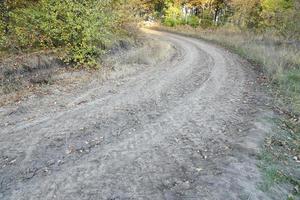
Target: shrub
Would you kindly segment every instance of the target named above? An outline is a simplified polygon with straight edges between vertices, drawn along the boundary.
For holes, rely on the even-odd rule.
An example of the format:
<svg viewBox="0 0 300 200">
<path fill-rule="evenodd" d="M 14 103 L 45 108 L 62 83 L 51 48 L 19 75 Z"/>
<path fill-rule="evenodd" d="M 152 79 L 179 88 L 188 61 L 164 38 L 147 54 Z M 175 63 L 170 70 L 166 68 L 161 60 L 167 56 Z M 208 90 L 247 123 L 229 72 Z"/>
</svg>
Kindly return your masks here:
<svg viewBox="0 0 300 200">
<path fill-rule="evenodd" d="M 164 25 L 171 27 L 173 27 L 181 24 L 181 20 L 172 18 L 166 18 L 163 22 Z"/>
<path fill-rule="evenodd" d="M 0 47 L 3 47 L 5 46 L 6 37 L 5 36 L 4 24 L 0 21 Z M 1 51 L 1 48 L 0 49 Z"/>
<path fill-rule="evenodd" d="M 201 28 L 205 28 L 203 29 L 209 28 L 213 26 L 213 21 L 209 19 L 202 19 L 201 18 L 200 23 Z"/>
<path fill-rule="evenodd" d="M 180 7 L 172 4 L 170 4 L 166 10 L 165 13 L 165 17 L 163 21 L 164 25 L 172 27 L 175 26 L 180 25 L 182 20 L 182 13 Z"/>
<path fill-rule="evenodd" d="M 186 20 L 186 24 L 187 24 L 195 28 L 195 27 L 199 26 L 199 18 L 197 16 L 193 15 L 189 16 L 188 16 Z"/>
<path fill-rule="evenodd" d="M 203 10 L 203 12 L 201 13 L 199 25 L 202 27 L 200 28 L 209 28 L 213 26 L 213 24 L 214 26 L 213 21 L 214 23 L 213 18 L 211 14 L 208 10 Z"/>
<path fill-rule="evenodd" d="M 62 1 L 50 0 L 42 0 L 25 7 L 15 8 L 9 15 L 10 18 L 9 31 L 10 29 L 9 40 L 14 42 L 14 45 L 21 49 L 38 48 L 58 48 L 64 50 L 63 58 L 67 62 L 73 62 L 82 65 L 94 66 L 96 63 L 96 58 L 103 53 L 105 49 L 111 45 L 117 35 L 121 33 L 121 24 L 124 20 L 121 15 L 115 7 L 118 7 L 117 1 L 109 0 L 98 1 L 96 0 L 83 1 L 71 0 Z"/>
</svg>

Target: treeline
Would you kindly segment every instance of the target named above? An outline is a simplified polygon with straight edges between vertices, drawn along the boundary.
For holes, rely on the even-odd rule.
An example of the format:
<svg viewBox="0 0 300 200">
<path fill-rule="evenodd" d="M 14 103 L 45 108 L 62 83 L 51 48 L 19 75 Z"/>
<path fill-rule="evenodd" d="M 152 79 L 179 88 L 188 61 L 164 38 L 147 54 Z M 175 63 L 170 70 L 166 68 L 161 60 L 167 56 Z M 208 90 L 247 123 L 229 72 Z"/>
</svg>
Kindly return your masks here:
<svg viewBox="0 0 300 200">
<path fill-rule="evenodd" d="M 130 22 L 130 11 L 131 7 L 122 0 L 28 0 L 0 0 L 0 9 L 1 13 L 0 20 L 0 46 L 2 51 L 18 51 L 37 49 L 58 49 L 62 54 L 63 59 L 67 62 L 71 62 L 92 66 L 96 64 L 96 58 L 102 53 L 118 38 L 122 35 L 130 34 L 125 25 Z"/>
<path fill-rule="evenodd" d="M 149 1 L 140 0 L 141 12 L 140 14 L 149 17 L 151 16 L 162 20 L 163 23 L 168 26 L 173 26 L 187 24 L 195 27 L 200 26 L 204 28 L 220 26 L 227 24 L 232 24 L 238 27 L 242 30 L 249 30 L 257 32 L 264 32 L 270 30 L 280 36 L 287 38 L 294 38 L 299 39 L 300 31 L 300 0 L 147 0 Z"/>
<path fill-rule="evenodd" d="M 198 27 L 209 28 L 222 26 L 230 23 L 243 30 L 250 30 L 256 32 L 269 32 L 288 39 L 300 40 L 300 0 L 0 0 L 0 52 L 21 52 L 29 50 L 44 49 L 56 49 L 60 51 L 62 56 L 66 62 L 74 62 L 78 64 L 86 64 L 92 67 L 96 63 L 95 59 L 107 49 L 114 41 L 122 36 L 130 34 L 132 28 L 127 25 L 133 22 L 133 16 L 140 16 L 148 19 L 155 18 L 162 21 L 165 25 L 170 26 L 182 25 L 187 24 L 194 27 Z"/>
</svg>

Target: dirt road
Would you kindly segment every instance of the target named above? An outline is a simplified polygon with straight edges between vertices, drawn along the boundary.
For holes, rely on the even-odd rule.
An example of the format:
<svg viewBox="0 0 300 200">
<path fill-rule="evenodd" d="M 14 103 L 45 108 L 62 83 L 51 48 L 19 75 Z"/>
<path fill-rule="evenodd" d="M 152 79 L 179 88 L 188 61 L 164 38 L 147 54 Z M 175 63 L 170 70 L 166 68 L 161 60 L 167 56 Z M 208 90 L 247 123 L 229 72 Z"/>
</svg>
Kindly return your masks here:
<svg viewBox="0 0 300 200">
<path fill-rule="evenodd" d="M 262 120 L 268 112 L 263 94 L 256 83 L 256 77 L 246 62 L 226 51 L 215 46 L 199 40 L 172 34 L 153 31 L 147 31 L 150 38 L 170 44 L 172 51 L 160 62 L 137 65 L 128 73 L 117 77 L 111 77 L 103 82 L 92 82 L 73 91 L 65 91 L 63 86 L 53 89 L 52 93 L 43 97 L 33 96 L 17 104 L 0 108 L 0 199 L 18 200 L 39 199 L 79 200 L 96 199 L 227 199 L 269 199 L 258 189 L 261 179 L 259 171 L 256 166 L 256 156 L 260 143 L 268 129 Z"/>
</svg>

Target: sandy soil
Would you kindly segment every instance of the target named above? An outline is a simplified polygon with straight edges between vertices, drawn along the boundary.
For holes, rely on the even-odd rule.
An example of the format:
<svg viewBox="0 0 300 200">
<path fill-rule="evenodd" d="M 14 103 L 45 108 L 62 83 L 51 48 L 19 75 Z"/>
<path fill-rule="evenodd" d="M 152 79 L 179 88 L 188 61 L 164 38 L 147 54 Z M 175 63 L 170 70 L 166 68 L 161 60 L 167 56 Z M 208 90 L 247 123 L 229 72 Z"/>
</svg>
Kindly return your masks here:
<svg viewBox="0 0 300 200">
<path fill-rule="evenodd" d="M 73 86 L 65 85 L 47 86 L 47 95 L 32 95 L 20 102 L 0 107 L 0 199 L 8 200 L 49 199 L 65 200 L 112 199 L 270 199 L 258 189 L 261 177 L 256 165 L 256 156 L 264 136 L 270 129 L 264 119 L 272 114 L 266 105 L 267 97 L 256 82 L 256 76 L 248 63 L 223 49 L 199 40 L 167 33 L 147 30 L 152 45 L 117 56 L 116 61 L 112 61 L 114 71 L 105 75 L 105 79 L 94 74 L 90 80 Z"/>
</svg>

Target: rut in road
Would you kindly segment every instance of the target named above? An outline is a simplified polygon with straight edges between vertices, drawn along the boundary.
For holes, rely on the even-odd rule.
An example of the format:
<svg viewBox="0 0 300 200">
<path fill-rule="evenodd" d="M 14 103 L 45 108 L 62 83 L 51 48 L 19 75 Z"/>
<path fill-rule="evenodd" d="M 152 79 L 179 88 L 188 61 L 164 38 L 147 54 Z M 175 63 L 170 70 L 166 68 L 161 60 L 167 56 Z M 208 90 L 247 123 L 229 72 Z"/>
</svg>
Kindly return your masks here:
<svg viewBox="0 0 300 200">
<path fill-rule="evenodd" d="M 57 110 L 42 104 L 36 99 L 27 101 L 34 101 L 30 108 L 23 104 L 22 111 L 12 111 L 13 107 L 3 107 L 1 118 L 0 150 L 2 158 L 0 164 L 0 198 L 13 200 L 30 199 L 202 199 L 269 199 L 256 187 L 260 180 L 259 172 L 256 166 L 255 156 L 258 150 L 259 142 L 268 128 L 259 120 L 267 110 L 264 105 L 265 98 L 255 81 L 255 75 L 246 62 L 218 47 L 199 40 L 172 34 L 147 30 L 149 37 L 171 44 L 174 50 L 165 60 L 147 67 L 139 67 L 133 72 L 117 79 L 110 79 L 101 84 L 89 84 L 85 91 L 71 93 L 66 106 Z"/>
</svg>

